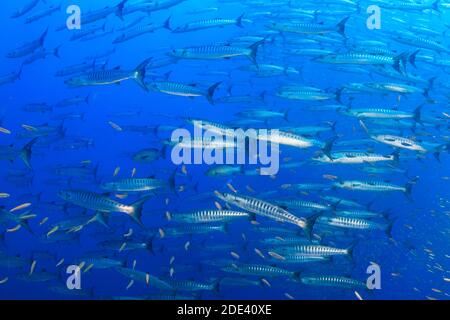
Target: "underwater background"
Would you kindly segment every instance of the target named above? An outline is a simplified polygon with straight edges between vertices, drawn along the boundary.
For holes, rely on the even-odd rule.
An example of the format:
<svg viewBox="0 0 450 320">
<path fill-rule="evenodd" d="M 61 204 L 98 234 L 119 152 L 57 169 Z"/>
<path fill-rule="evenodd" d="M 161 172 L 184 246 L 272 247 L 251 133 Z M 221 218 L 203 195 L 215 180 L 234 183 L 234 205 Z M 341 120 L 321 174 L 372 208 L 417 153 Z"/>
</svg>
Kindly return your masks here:
<svg viewBox="0 0 450 320">
<path fill-rule="evenodd" d="M 118 1 L 40 1 L 20 0 L 0 3 L 1 39 L 0 57 L 0 207 L 0 299 L 449 299 L 449 193 L 450 3 L 435 2 L 326 0 L 322 1 L 247 0 L 126 1 L 121 8 Z M 194 131 L 190 119 L 204 120 L 231 128 L 271 128 L 295 134 L 290 140 L 280 142 L 280 171 L 271 177 L 258 174 L 258 165 L 175 165 L 171 158 L 171 133 L 179 127 Z M 247 210 L 217 197 L 213 191 L 250 197 L 307 220 L 312 229 L 310 235 L 287 219 L 269 217 L 263 206 Z M 218 211 L 232 209 L 246 214 L 234 219 L 224 216 L 211 223 L 176 222 L 175 216 L 205 210 Z M 146 196 L 140 223 L 126 213 L 103 207 L 105 198 L 128 205 Z M 149 188 L 135 192 L 105 187 L 105 183 L 131 178 L 149 178 Z M 82 290 L 69 290 L 66 285 L 68 265 L 80 265 Z M 367 268 L 374 263 L 381 269 L 381 289 L 366 289 Z M 81 30 L 68 30 L 66 8 L 76 4 L 81 10 Z M 377 4 L 381 11 L 381 29 L 369 29 L 367 7 Z M 318 245 L 351 250 L 334 253 L 312 253 L 295 245 Z M 376 190 L 353 185 L 345 185 L 346 181 L 372 181 L 387 183 Z M 135 67 L 147 59 L 144 88 L 136 82 Z M 357 220 L 336 223 L 332 218 L 347 216 Z M 73 192 L 77 200 L 61 196 L 64 189 Z M 249 49 L 255 42 L 257 54 L 253 62 Z M 387 162 L 372 159 L 373 153 L 389 158 Z M 12 16 L 27 5 L 32 8 L 17 17 Z M 292 259 L 318 258 L 313 262 L 288 261 Z M 98 194 L 94 201 L 79 190 Z M 115 38 L 139 34 L 116 44 Z M 26 20 L 43 11 L 42 17 L 34 21 Z M 337 24 L 346 18 L 345 33 Z M 385 117 L 386 110 L 404 112 Z M 382 134 L 397 137 L 383 142 Z M 348 163 L 354 158 L 366 157 L 357 163 Z M 206 90 L 219 82 L 212 94 Z M 174 49 L 202 48 L 188 52 Z M 201 225 L 202 232 L 190 228 Z M 86 15 L 94 21 L 84 23 Z"/>
</svg>

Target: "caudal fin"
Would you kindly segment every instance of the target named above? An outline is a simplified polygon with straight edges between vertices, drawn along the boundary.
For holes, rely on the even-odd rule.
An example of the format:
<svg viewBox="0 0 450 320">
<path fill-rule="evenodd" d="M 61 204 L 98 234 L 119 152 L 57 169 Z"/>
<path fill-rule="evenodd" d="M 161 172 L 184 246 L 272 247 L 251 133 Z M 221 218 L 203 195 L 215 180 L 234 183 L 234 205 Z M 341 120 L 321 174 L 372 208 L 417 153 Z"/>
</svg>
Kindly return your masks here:
<svg viewBox="0 0 450 320">
<path fill-rule="evenodd" d="M 32 148 L 35 143 L 37 140 L 37 138 L 34 138 L 34 139 L 27 143 L 22 149 L 20 155 L 20 157 L 23 161 L 27 168 L 32 169 L 31 163 L 30 163 L 32 151 Z"/>
<path fill-rule="evenodd" d="M 258 66 L 257 59 L 257 54 L 259 46 L 260 46 L 265 43 L 265 39 L 263 39 L 253 44 L 249 47 L 250 51 L 249 55 L 248 56 L 251 61 L 257 66 Z"/>
<path fill-rule="evenodd" d="M 218 82 L 208 88 L 206 97 L 208 101 L 210 104 L 214 104 L 214 102 L 213 97 L 215 92 L 218 87 L 222 82 Z"/>
<path fill-rule="evenodd" d="M 123 19 L 123 11 L 124 7 L 128 0 L 124 0 L 122 1 L 117 5 L 115 15 L 116 13 L 116 16 L 120 18 L 122 21 Z"/>
<path fill-rule="evenodd" d="M 130 205 L 132 207 L 132 211 L 130 214 L 131 218 L 136 222 L 142 227 L 144 227 L 144 226 L 141 220 L 142 218 L 142 211 L 144 203 L 152 197 L 153 196 L 145 196 Z"/>
<path fill-rule="evenodd" d="M 243 18 L 245 14 L 243 14 L 239 16 L 236 20 L 236 25 L 241 28 L 243 28 L 244 27 L 242 21 L 243 23 Z"/>
<path fill-rule="evenodd" d="M 149 91 L 145 83 L 146 68 L 152 59 L 153 58 L 149 58 L 145 60 L 134 70 L 135 74 L 134 78 L 137 83 L 146 91 Z"/>
<path fill-rule="evenodd" d="M 344 37 L 346 38 L 345 30 L 346 28 L 346 24 L 348 20 L 351 17 L 347 17 L 343 19 L 336 25 L 336 31 Z"/>
</svg>

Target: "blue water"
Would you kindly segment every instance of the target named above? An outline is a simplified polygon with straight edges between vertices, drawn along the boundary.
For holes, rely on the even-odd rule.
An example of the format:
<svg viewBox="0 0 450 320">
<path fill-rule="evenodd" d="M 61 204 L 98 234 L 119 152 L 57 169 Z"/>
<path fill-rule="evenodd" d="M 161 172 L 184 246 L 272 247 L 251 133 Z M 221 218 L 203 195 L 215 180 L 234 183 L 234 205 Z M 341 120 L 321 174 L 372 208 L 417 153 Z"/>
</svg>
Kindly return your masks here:
<svg viewBox="0 0 450 320">
<path fill-rule="evenodd" d="M 332 110 L 312 111 L 311 107 L 339 103 L 333 100 L 323 102 L 286 100 L 275 95 L 279 87 L 290 84 L 319 88 L 332 92 L 349 83 L 378 82 L 413 83 L 370 74 L 339 72 L 331 65 L 314 62 L 310 57 L 290 55 L 282 48 L 297 49 L 314 48 L 342 52 L 343 46 L 323 43 L 288 45 L 286 41 L 313 38 L 303 34 L 275 35 L 276 43 L 268 41 L 258 51 L 257 62 L 298 68 L 300 74 L 263 77 L 238 69 L 252 64 L 246 57 L 211 60 L 182 60 L 162 68 L 147 70 L 147 83 L 162 78 L 170 71 L 169 81 L 191 84 L 204 88 L 222 80 L 213 98 L 227 97 L 227 87 L 232 86 L 232 96 L 254 96 L 255 103 L 211 104 L 203 97 L 190 98 L 143 90 L 132 80 L 113 85 L 70 88 L 65 83 L 66 77 L 55 77 L 55 71 L 80 63 L 87 57 L 116 49 L 106 58 L 108 70 L 119 66 L 125 70 L 132 70 L 146 58 L 161 59 L 174 48 L 219 44 L 240 36 L 268 36 L 268 22 L 273 20 L 285 22 L 284 18 L 254 14 L 269 11 L 294 14 L 295 8 L 314 9 L 314 5 L 294 2 L 294 7 L 276 5 L 267 6 L 270 1 L 251 2 L 187 0 L 173 7 L 148 14 L 140 12 L 125 16 L 123 21 L 113 14 L 90 25 L 101 25 L 106 21 L 106 31 L 117 29 L 140 16 L 145 16 L 145 21 L 160 25 L 170 16 L 172 25 L 179 26 L 191 21 L 217 17 L 233 19 L 245 12 L 244 28 L 229 26 L 177 34 L 163 28 L 117 45 L 111 44 L 119 32 L 86 42 L 69 40 L 75 30 L 54 31 L 67 20 L 65 8 L 73 4 L 79 5 L 83 13 L 106 6 L 115 6 L 117 1 L 62 1 L 62 10 L 35 22 L 24 24 L 26 17 L 59 1 L 47 0 L 22 17 L 11 20 L 10 15 L 29 1 L 2 1 L 0 13 L 1 26 L 0 75 L 19 70 L 24 58 L 5 58 L 6 54 L 23 43 L 37 39 L 48 26 L 49 30 L 44 46 L 49 51 L 60 45 L 60 59 L 51 55 L 24 67 L 19 80 L 0 86 L 0 126 L 10 130 L 11 134 L 0 133 L 0 144 L 22 148 L 31 138 L 20 136 L 28 132 L 22 126 L 61 125 L 57 117 L 69 113 L 82 113 L 83 119 L 68 119 L 63 122 L 64 135 L 40 138 L 32 150 L 32 171 L 19 159 L 0 162 L 0 191 L 11 195 L 0 200 L 0 205 L 8 210 L 24 203 L 31 203 L 31 212 L 37 216 L 29 221 L 32 234 L 23 228 L 13 232 L 14 223 L 0 224 L 0 233 L 4 234 L 0 251 L 27 261 L 23 267 L 8 267 L 0 263 L 0 299 L 109 299 L 115 297 L 142 297 L 163 292 L 137 280 L 128 290 L 130 280 L 113 269 L 92 269 L 82 275 L 82 293 L 56 293 L 49 288 L 66 286 L 66 267 L 79 261 L 88 252 L 104 250 L 98 246 L 103 233 L 114 232 L 110 238 L 119 240 L 132 229 L 134 239 L 149 239 L 142 229 L 124 214 L 111 213 L 109 230 L 94 222 L 75 232 L 76 240 L 47 243 L 52 224 L 73 217 L 94 214 L 74 205 L 65 206 L 56 194 L 63 189 L 80 189 L 103 193 L 99 183 L 130 177 L 134 169 L 136 177 L 154 177 L 167 180 L 176 169 L 176 193 L 169 190 L 158 192 L 145 204 L 142 221 L 146 229 L 154 231 L 154 255 L 147 250 L 125 251 L 104 251 L 104 255 L 121 261 L 128 267 L 148 273 L 161 279 L 170 279 L 169 270 L 173 267 L 173 279 L 212 283 L 225 277 L 259 280 L 264 278 L 223 273 L 219 267 L 202 263 L 208 261 L 274 265 L 306 275 L 339 275 L 367 281 L 366 268 L 373 262 L 381 267 L 381 290 L 374 290 L 308 286 L 287 277 L 264 277 L 272 286 L 220 286 L 219 293 L 207 289 L 194 297 L 205 299 L 287 299 L 288 295 L 298 299 L 356 299 L 355 290 L 365 299 L 449 299 L 449 164 L 448 147 L 440 152 L 440 162 L 433 155 L 433 150 L 423 154 L 401 149 L 399 167 L 406 172 L 369 175 L 360 168 L 386 167 L 382 164 L 318 164 L 310 161 L 321 148 L 302 149 L 280 146 L 282 163 L 306 161 L 294 169 L 281 169 L 274 177 L 238 175 L 215 177 L 204 175 L 210 167 L 202 165 L 175 166 L 171 160 L 169 147 L 166 156 L 149 163 L 138 163 L 132 160 L 132 154 L 145 148 L 162 149 L 172 131 L 144 134 L 116 130 L 109 124 L 128 125 L 171 126 L 193 130 L 185 118 L 201 119 L 226 124 L 237 119 L 236 114 L 243 110 L 257 107 L 280 111 L 290 110 L 288 121 L 275 117 L 257 127 L 275 128 L 316 125 L 335 121 L 338 140 L 368 139 L 357 119 Z M 247 219 L 228 223 L 228 232 L 162 238 L 157 231 L 174 225 L 166 220 L 166 211 L 175 214 L 215 208 L 213 191 L 231 192 L 228 183 L 241 194 L 273 202 L 287 198 L 321 201 L 319 195 L 331 195 L 354 200 L 377 212 L 386 212 L 394 224 L 390 240 L 383 231 L 345 231 L 343 237 L 333 233 L 324 238 L 324 244 L 344 248 L 355 244 L 353 259 L 338 257 L 325 264 L 291 265 L 268 259 L 267 251 L 257 242 L 269 235 L 259 232 Z M 343 93 L 342 104 L 354 107 L 396 107 L 400 110 L 411 111 L 423 103 L 422 116 L 425 120 L 414 132 L 409 129 L 397 130 L 395 134 L 443 146 L 449 143 L 448 119 L 449 109 L 449 67 L 425 63 L 421 57 L 415 68 L 408 64 L 408 70 L 425 79 L 437 78 L 427 98 L 421 94 L 369 93 Z M 396 42 L 387 35 L 415 25 L 447 32 L 432 37 L 448 48 L 448 9 L 441 5 L 441 12 L 382 9 L 382 30 L 367 30 L 365 3 L 360 12 L 352 13 L 346 31 L 349 39 L 383 41 L 395 52 L 414 52 L 416 48 Z M 308 183 L 332 183 L 342 180 L 368 180 L 387 181 L 402 186 L 413 177 L 419 177 L 409 198 L 401 192 L 366 192 L 337 189 L 320 192 L 288 192 L 280 187 L 285 184 Z M 57 176 L 55 169 L 62 166 L 75 166 L 87 161 L 99 169 L 94 180 L 85 181 L 79 177 Z M 89 96 L 89 103 L 54 109 L 49 113 L 25 112 L 22 108 L 26 104 L 45 102 L 52 107 L 63 99 Z M 33 273 L 45 271 L 57 276 L 50 281 L 36 282 L 18 279 L 30 272 L 32 261 L 36 261 Z M 324 5 L 319 5 L 327 14 L 318 13 L 317 20 L 333 24 L 349 14 L 334 13 Z M 92 145 L 86 148 L 58 150 L 58 146 L 66 146 L 73 137 L 92 139 Z M 450 53 L 421 49 L 420 54 L 450 61 Z M 295 227 L 258 217 L 260 225 L 295 229 Z M 393 153 L 393 147 L 377 143 L 373 151 L 383 154 Z M 229 243 L 227 248 L 208 251 L 204 247 Z M 333 136 L 331 131 L 314 137 L 324 142 Z M 217 11 L 193 14 L 192 11 L 215 6 Z M 140 196 L 131 194 L 124 199 L 114 199 L 127 204 Z M 346 149 L 367 151 L 367 146 L 354 145 Z M 266 260 L 255 254 L 254 248 L 262 249 Z M 264 102 L 258 102 L 257 97 L 263 92 L 267 93 Z M 339 34 L 333 33 L 328 37 L 343 42 Z M 400 29 L 393 17 L 406 21 Z M 178 295 L 192 295 L 187 291 L 177 291 Z M 327 180 L 324 175 L 334 175 L 334 181 Z M 247 165 L 247 171 L 258 167 Z M 214 70 L 229 74 L 213 74 Z M 370 71 L 372 66 L 360 66 Z M 117 167 L 121 170 L 113 177 Z"/>
</svg>

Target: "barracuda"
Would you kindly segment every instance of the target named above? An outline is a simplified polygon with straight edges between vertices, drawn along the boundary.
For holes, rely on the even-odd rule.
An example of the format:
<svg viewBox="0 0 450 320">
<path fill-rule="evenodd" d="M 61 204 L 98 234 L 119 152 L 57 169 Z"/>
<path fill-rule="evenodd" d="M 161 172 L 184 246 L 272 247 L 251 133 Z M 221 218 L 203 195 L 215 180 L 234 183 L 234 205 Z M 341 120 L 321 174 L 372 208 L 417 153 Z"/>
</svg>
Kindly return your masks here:
<svg viewBox="0 0 450 320">
<path fill-rule="evenodd" d="M 146 70 L 147 65 L 150 63 L 151 59 L 146 59 L 138 66 L 137 66 L 135 70 L 131 71 L 117 69 L 107 70 L 101 70 L 95 71 L 78 76 L 70 79 L 66 81 L 67 85 L 76 87 L 83 86 L 95 86 L 102 85 L 119 84 L 123 81 L 130 80 L 135 80 L 138 85 L 146 91 L 149 91 L 144 81 Z"/>
<path fill-rule="evenodd" d="M 358 218 L 338 216 L 322 216 L 317 218 L 317 223 L 335 227 L 350 229 L 367 230 L 387 230 L 389 227 L 389 225 L 379 223 L 362 219 L 363 218 Z"/>
<path fill-rule="evenodd" d="M 220 270 L 227 272 L 232 273 L 249 276 L 275 277 L 288 276 L 286 277 L 299 278 L 299 273 L 272 266 L 253 264 L 234 264 L 227 267 L 225 267 Z"/>
<path fill-rule="evenodd" d="M 230 204 L 257 215 L 259 215 L 278 221 L 293 224 L 303 229 L 308 237 L 312 236 L 311 235 L 311 230 L 314 223 L 314 219 L 307 220 L 307 219 L 297 217 L 284 209 L 280 207 L 258 199 L 246 196 L 238 196 L 231 194 L 225 193 L 221 193 L 215 190 L 215 195 L 220 199 Z"/>
<path fill-rule="evenodd" d="M 332 64 L 345 64 L 368 65 L 391 65 L 394 69 L 400 73 L 402 72 L 402 67 L 404 70 L 409 54 L 403 53 L 395 57 L 375 54 L 366 53 L 350 52 L 352 53 L 334 54 L 326 55 L 313 60 L 318 62 Z"/>
<path fill-rule="evenodd" d="M 149 178 L 127 178 L 129 179 L 124 179 L 114 182 L 108 182 L 102 183 L 101 188 L 105 190 L 116 192 L 138 192 L 155 190 L 161 188 L 169 186 L 168 182 L 157 179 Z"/>
<path fill-rule="evenodd" d="M 410 139 L 409 139 L 402 137 L 391 135 L 375 135 L 371 136 L 371 138 L 379 142 L 392 146 L 399 148 L 406 149 L 414 151 L 423 152 L 427 152 L 427 150 L 416 142 Z"/>
<path fill-rule="evenodd" d="M 338 211 L 334 211 L 335 215 L 342 217 L 356 218 L 367 219 L 376 218 L 380 218 L 384 216 L 384 214 L 382 213 L 365 210 L 340 210 Z"/>
<path fill-rule="evenodd" d="M 143 226 L 141 220 L 143 204 L 151 197 L 148 196 L 144 197 L 129 205 L 122 204 L 107 197 L 93 192 L 81 190 L 62 190 L 58 192 L 58 196 L 62 199 L 68 202 L 81 207 L 92 210 L 106 213 L 115 212 L 120 212 L 128 215 L 141 226 Z"/>
<path fill-rule="evenodd" d="M 283 201 L 277 201 L 277 203 L 291 209 L 310 209 L 314 210 L 323 211 L 330 210 L 330 207 L 325 205 L 310 201 L 294 200 L 287 200 Z"/>
<path fill-rule="evenodd" d="M 250 214 L 249 213 L 229 210 L 202 210 L 204 211 L 199 211 L 191 213 L 185 214 L 173 214 L 171 221 L 179 222 L 196 223 L 221 222 L 228 222 L 240 218 L 249 218 Z"/>
<path fill-rule="evenodd" d="M 217 27 L 223 27 L 231 25 L 235 25 L 241 28 L 243 27 L 243 21 L 244 13 L 236 19 L 229 19 L 219 18 L 202 20 L 198 21 L 190 22 L 182 26 L 176 28 L 171 31 L 174 33 L 181 33 L 194 31 Z"/>
<path fill-rule="evenodd" d="M 391 155 L 383 155 L 371 153 L 363 152 L 332 152 L 330 157 L 323 155 L 317 158 L 314 158 L 314 160 L 319 162 L 326 163 L 349 164 L 356 164 L 373 163 L 378 162 L 391 161 L 398 162 L 398 151 Z"/>
<path fill-rule="evenodd" d="M 45 40 L 48 33 L 48 27 L 44 32 L 38 39 L 24 44 L 20 47 L 6 54 L 7 59 L 8 58 L 21 58 L 25 56 L 29 55 L 33 53 L 38 49 L 43 47 L 44 43 Z"/>
<path fill-rule="evenodd" d="M 197 234 L 205 234 L 213 232 L 218 232 L 227 233 L 227 227 L 225 224 L 217 225 L 209 225 L 200 224 L 196 225 L 184 225 L 176 227 L 164 228 L 163 231 L 165 236 L 177 236 Z"/>
<path fill-rule="evenodd" d="M 285 254 L 287 255 L 282 255 L 282 260 L 278 259 L 276 259 L 276 261 L 284 264 L 303 264 L 321 262 L 329 262 L 331 261 L 330 257 L 326 256 L 317 256 L 306 254 Z"/>
<path fill-rule="evenodd" d="M 339 101 L 340 97 L 337 93 L 329 93 L 317 88 L 307 87 L 286 86 L 278 89 L 276 96 L 291 100 L 315 101 L 320 101 L 325 100 L 336 99 Z"/>
<path fill-rule="evenodd" d="M 213 45 L 209 46 L 205 46 L 193 47 L 181 49 L 175 49 L 171 51 L 170 55 L 177 58 L 190 59 L 228 59 L 234 57 L 245 56 L 249 58 L 254 64 L 257 64 L 256 58 L 258 49 L 264 42 L 264 40 L 253 44 L 249 47 L 245 48 L 230 46 Z"/>
<path fill-rule="evenodd" d="M 222 82 L 216 83 L 210 87 L 206 90 L 202 90 L 195 85 L 191 85 L 173 82 L 163 81 L 156 81 L 148 84 L 148 88 L 154 91 L 176 96 L 180 96 L 193 98 L 194 97 L 205 96 L 209 103 L 214 104 L 213 97 L 214 93 L 217 88 Z"/>
<path fill-rule="evenodd" d="M 351 17 L 347 17 L 343 19 L 336 25 L 329 25 L 306 23 L 297 23 L 293 22 L 283 23 L 273 23 L 268 26 L 273 30 L 284 32 L 292 33 L 307 34 L 318 34 L 320 35 L 328 33 L 336 32 L 340 34 L 345 37 L 345 29 L 347 21 Z"/>
<path fill-rule="evenodd" d="M 314 256 L 324 256 L 329 257 L 338 255 L 351 256 L 353 249 L 351 248 L 343 249 L 326 246 L 320 245 L 299 245 L 297 246 L 287 246 L 275 248 L 271 251 L 275 251 L 283 256 L 283 253 L 292 254 L 300 254 Z M 321 218 L 320 216 L 317 221 Z"/>
<path fill-rule="evenodd" d="M 344 288 L 367 288 L 366 284 L 361 281 L 349 278 L 340 276 L 319 276 L 315 277 L 301 277 L 301 282 L 306 285 L 321 286 L 333 287 Z"/>
<path fill-rule="evenodd" d="M 379 181 L 361 181 L 353 180 L 343 181 L 337 182 L 333 184 L 334 187 L 343 189 L 363 191 L 386 192 L 394 192 L 398 191 L 403 192 L 408 196 L 411 192 L 412 186 L 416 179 L 409 182 L 404 186 L 400 186 L 393 184 L 385 182 Z"/>
<path fill-rule="evenodd" d="M 390 119 L 414 119 L 419 122 L 420 116 L 421 106 L 420 106 L 413 111 L 415 112 L 409 112 L 392 109 L 376 108 L 353 109 L 353 108 L 343 111 L 344 114 L 358 118 Z"/>
</svg>

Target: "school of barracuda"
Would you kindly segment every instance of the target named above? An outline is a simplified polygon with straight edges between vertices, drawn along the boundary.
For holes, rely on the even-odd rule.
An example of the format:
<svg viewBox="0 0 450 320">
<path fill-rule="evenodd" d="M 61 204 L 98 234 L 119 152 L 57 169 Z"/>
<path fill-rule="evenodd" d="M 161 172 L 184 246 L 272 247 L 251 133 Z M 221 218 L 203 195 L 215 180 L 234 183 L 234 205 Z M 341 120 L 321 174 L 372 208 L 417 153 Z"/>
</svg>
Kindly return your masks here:
<svg viewBox="0 0 450 320">
<path fill-rule="evenodd" d="M 102 8 L 91 2 L 81 16 L 81 30 L 67 30 L 65 8 L 56 0 L 20 0 L 8 19 L 23 31 L 16 47 L 3 48 L 3 59 L 16 65 L 15 70 L 1 70 L 0 149 L 1 170 L 0 209 L 0 292 L 3 298 L 17 286 L 37 286 L 59 298 L 108 299 L 199 299 L 246 298 L 299 299 L 311 298 L 366 299 L 389 298 L 448 299 L 450 276 L 449 228 L 450 72 L 450 3 L 443 0 L 326 0 L 322 1 L 278 0 L 123 0 Z M 174 145 L 217 150 L 237 148 L 235 143 L 207 140 L 170 141 L 172 130 L 197 126 L 221 134 L 236 128 L 278 129 L 277 134 L 257 137 L 280 146 L 280 171 L 275 175 L 263 176 L 256 165 L 175 166 L 169 155 Z M 398 285 L 401 289 L 384 295 L 383 290 L 368 290 L 366 268 L 377 263 L 382 270 L 383 289 Z M 70 291 L 66 286 L 66 268 L 71 265 L 79 265 L 84 288 Z M 40 86 L 51 78 L 64 95 L 53 96 L 50 88 L 37 99 L 27 95 L 27 86 Z M 374 5 L 381 9 L 381 29 L 369 30 L 367 7 Z M 78 47 L 93 53 L 86 57 L 72 54 Z M 119 95 L 134 102 L 112 106 Z M 16 104 L 18 91 L 28 103 Z M 28 242 L 25 251 L 14 243 Z M 102 291 L 105 281 L 115 285 Z"/>
</svg>

